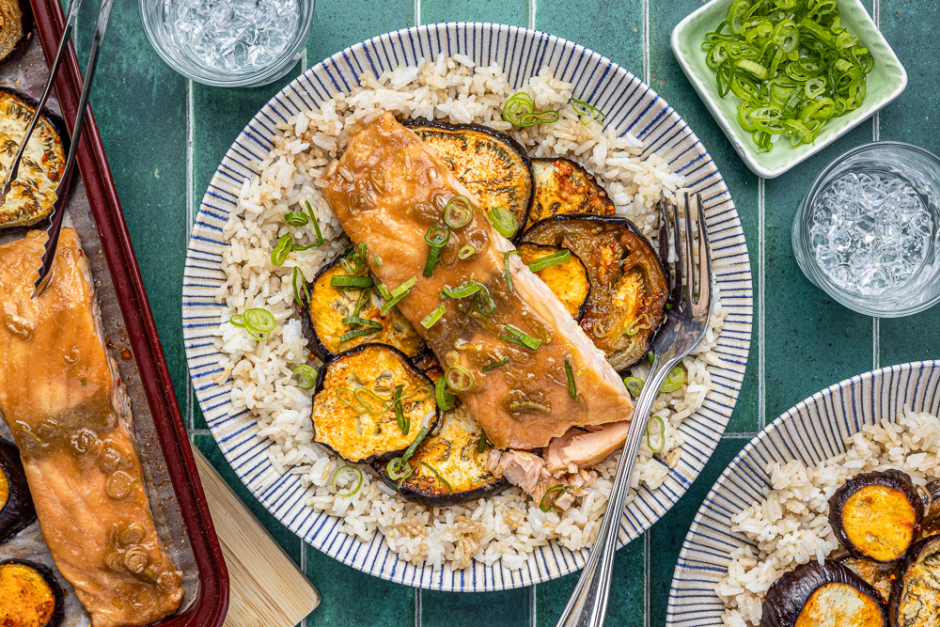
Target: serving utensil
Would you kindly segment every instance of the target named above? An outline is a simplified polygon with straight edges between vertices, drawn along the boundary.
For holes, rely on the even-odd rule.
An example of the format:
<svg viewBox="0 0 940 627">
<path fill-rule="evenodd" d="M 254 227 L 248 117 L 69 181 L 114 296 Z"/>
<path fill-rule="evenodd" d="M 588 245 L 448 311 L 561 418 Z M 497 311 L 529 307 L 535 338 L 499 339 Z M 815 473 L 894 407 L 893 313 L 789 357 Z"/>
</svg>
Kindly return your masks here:
<svg viewBox="0 0 940 627">
<path fill-rule="evenodd" d="M 684 196 L 685 214 L 685 233 L 681 234 L 677 205 L 661 202 L 661 224 L 659 239 L 661 257 L 666 258 L 671 239 L 670 234 L 674 233 L 676 262 L 668 302 L 671 307 L 653 342 L 654 353 L 650 371 L 636 404 L 624 449 L 619 461 L 609 500 L 596 540 L 581 576 L 558 622 L 556 627 L 601 627 L 605 621 L 612 570 L 622 516 L 642 437 L 653 402 L 671 370 L 700 343 L 708 327 L 712 303 L 710 255 L 703 203 L 700 195 L 696 195 L 698 246 L 698 267 L 694 264 L 691 209 L 687 192 Z"/>
<path fill-rule="evenodd" d="M 48 230 L 42 262 L 34 287 L 33 298 L 40 296 L 45 289 L 55 255 L 64 215 L 64 208 L 73 171 L 82 129 L 87 111 L 89 97 L 98 59 L 100 48 L 104 37 L 114 0 L 101 0 L 94 34 L 85 73 L 84 81 L 71 134 L 71 142 L 62 177 L 56 189 L 56 199 L 53 204 L 52 221 Z M 43 97 L 47 98 L 65 47 L 70 33 L 69 23 L 74 30 L 74 23 L 82 0 L 73 0 L 69 8 L 69 15 Z M 20 148 L 20 153 L 25 149 L 26 141 L 42 109 L 42 103 L 37 108 L 26 137 Z M 15 178 L 15 170 L 11 166 L 10 181 Z M 19 166 L 15 161 L 14 166 Z"/>
</svg>

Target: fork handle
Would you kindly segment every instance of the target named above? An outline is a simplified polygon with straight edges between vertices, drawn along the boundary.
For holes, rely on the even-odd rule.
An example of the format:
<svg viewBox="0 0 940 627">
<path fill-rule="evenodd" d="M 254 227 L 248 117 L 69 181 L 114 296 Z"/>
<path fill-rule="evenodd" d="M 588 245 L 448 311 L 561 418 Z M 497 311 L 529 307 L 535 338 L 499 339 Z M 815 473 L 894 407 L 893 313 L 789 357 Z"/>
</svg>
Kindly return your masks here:
<svg viewBox="0 0 940 627">
<path fill-rule="evenodd" d="M 646 429 L 647 419 L 658 392 L 672 368 L 680 361 L 679 357 L 670 358 L 660 369 L 660 357 L 656 355 L 635 407 L 630 427 L 611 490 L 611 495 L 594 544 L 587 562 L 569 601 L 555 627 L 602 627 L 605 620 L 612 572 L 625 500 L 628 493 L 642 436 Z"/>
</svg>

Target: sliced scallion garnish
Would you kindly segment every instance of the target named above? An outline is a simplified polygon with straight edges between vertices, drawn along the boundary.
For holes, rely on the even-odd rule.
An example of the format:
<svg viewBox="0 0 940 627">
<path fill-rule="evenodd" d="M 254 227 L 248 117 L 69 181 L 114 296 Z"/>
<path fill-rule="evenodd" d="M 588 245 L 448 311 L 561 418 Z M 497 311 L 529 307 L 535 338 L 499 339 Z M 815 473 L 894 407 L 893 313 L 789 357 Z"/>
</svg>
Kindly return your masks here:
<svg viewBox="0 0 940 627">
<path fill-rule="evenodd" d="M 564 362 L 564 367 L 566 375 L 569 395 L 573 399 L 577 397 L 577 392 L 575 383 L 574 376 L 570 362 L 570 360 L 566 358 Z"/>
<path fill-rule="evenodd" d="M 654 453 L 659 453 L 665 448 L 666 440 L 665 424 L 662 418 L 658 415 L 654 415 L 648 420 L 646 427 L 646 434 L 647 448 Z M 660 425 L 660 431 L 661 441 L 658 448 L 653 448 L 651 441 L 651 435 L 649 429 L 649 425 L 653 420 L 657 420 Z"/>
<path fill-rule="evenodd" d="M 448 387 L 455 392 L 462 392 L 470 390 L 474 387 L 475 383 L 474 377 L 471 371 L 460 364 L 456 364 L 447 368 L 444 375 Z"/>
<path fill-rule="evenodd" d="M 364 482 L 364 477 L 362 472 L 358 467 L 347 464 L 339 467 L 334 473 L 332 481 L 332 488 L 335 494 L 343 498 L 350 498 L 359 492 Z M 358 481 L 355 487 L 350 491 L 346 493 L 340 493 L 336 487 L 337 479 L 340 473 L 348 469 L 355 471 L 358 475 Z"/>
<path fill-rule="evenodd" d="M 472 245 L 465 245 L 459 250 L 458 255 L 458 259 L 464 260 L 470 257 L 476 253 L 476 248 Z"/>
<path fill-rule="evenodd" d="M 450 236 L 450 229 L 444 225 L 436 225 L 428 230 L 425 235 L 425 241 L 430 247 L 430 249 L 423 273 L 423 277 L 432 277 L 433 270 L 437 263 L 441 252 L 449 240 Z"/>
<path fill-rule="evenodd" d="M 297 377 L 301 379 L 297 382 L 297 386 L 301 389 L 306 390 L 312 389 L 316 383 L 317 373 L 309 364 L 302 364 L 293 368 L 292 373 Z"/>
<path fill-rule="evenodd" d="M 478 442 L 477 449 L 478 454 L 483 452 L 488 442 L 488 438 L 485 431 L 481 430 L 480 438 Z"/>
<path fill-rule="evenodd" d="M 410 419 L 406 418 L 404 414 L 401 396 L 404 385 L 400 385 L 396 387 L 393 400 L 393 407 L 396 418 L 397 424 L 402 433 L 406 435 L 410 432 Z"/>
<path fill-rule="evenodd" d="M 254 308 L 246 310 L 243 314 L 236 314 L 231 317 L 229 321 L 232 325 L 240 328 L 244 328 L 254 338 L 259 341 L 265 341 L 269 335 L 276 327 L 276 320 L 270 312 L 262 308 Z"/>
<path fill-rule="evenodd" d="M 555 484 L 547 489 L 540 501 L 539 507 L 542 512 L 548 513 L 555 507 L 555 503 L 567 492 L 571 489 L 570 486 L 562 484 Z M 557 496 L 547 501 L 549 495 L 554 493 L 558 492 Z"/>
<path fill-rule="evenodd" d="M 503 324 L 502 327 L 510 333 L 510 335 L 500 335 L 499 338 L 512 343 L 523 346 L 532 350 L 538 349 L 541 345 L 542 341 L 531 337 L 531 336 L 512 326 L 507 324 Z"/>
<path fill-rule="evenodd" d="M 509 362 L 509 358 L 506 357 L 487 365 L 481 368 L 481 372 L 488 372 L 494 369 L 504 365 Z"/>
<path fill-rule="evenodd" d="M 367 276 L 347 276 L 337 275 L 332 277 L 331 278 L 330 283 L 333 287 L 362 289 L 363 288 L 370 288 L 374 283 L 373 277 Z"/>
<path fill-rule="evenodd" d="M 643 313 L 629 324 L 625 332 L 629 336 L 635 335 L 641 330 L 648 330 L 652 328 L 652 323 L 648 313 Z"/>
<path fill-rule="evenodd" d="M 435 396 L 438 407 L 443 411 L 448 411 L 454 408 L 456 401 L 456 396 L 451 393 L 447 388 L 446 377 L 442 375 L 437 378 L 435 385 Z"/>
<path fill-rule="evenodd" d="M 300 269 L 295 266 L 292 273 L 292 283 L 293 293 L 298 306 L 303 307 L 305 303 L 301 296 L 302 295 L 306 297 L 308 303 L 310 299 L 310 293 L 307 287 L 305 279 Z"/>
<path fill-rule="evenodd" d="M 341 336 L 341 342 L 345 342 L 356 338 L 378 333 L 383 329 L 379 328 L 368 328 L 360 329 L 352 331 L 345 333 Z"/>
<path fill-rule="evenodd" d="M 474 207 L 472 203 L 466 196 L 459 195 L 450 199 L 444 209 L 444 221 L 446 225 L 452 229 L 462 228 L 468 225 L 471 221 L 473 217 Z"/>
<path fill-rule="evenodd" d="M 571 251 L 564 249 L 536 259 L 528 264 L 528 268 L 533 272 L 537 272 L 546 268 L 561 264 L 567 262 L 571 257 Z"/>
<path fill-rule="evenodd" d="M 270 258 L 272 264 L 279 267 L 283 265 L 293 248 L 293 236 L 286 234 L 281 236 L 271 253 Z"/>
<path fill-rule="evenodd" d="M 519 227 L 518 221 L 512 213 L 506 209 L 501 207 L 492 207 L 489 211 L 487 215 L 495 230 L 503 236 L 509 238 L 514 236 Z"/>
<path fill-rule="evenodd" d="M 577 99 L 572 99 L 572 105 L 574 109 L 579 115 L 581 125 L 588 125 L 591 121 L 595 121 L 602 126 L 606 121 L 606 115 L 599 109 L 583 100 Z"/>
<path fill-rule="evenodd" d="M 289 211 L 284 216 L 284 221 L 288 224 L 294 226 L 303 226 L 307 224 L 308 220 L 307 216 L 301 211 Z"/>
<path fill-rule="evenodd" d="M 428 468 L 436 477 L 442 484 L 446 486 L 451 494 L 453 494 L 453 489 L 448 481 L 444 479 L 436 469 L 425 461 L 421 460 L 421 461 L 416 462 L 415 466 L 422 465 Z"/>
<path fill-rule="evenodd" d="M 507 281 L 510 293 L 513 293 L 513 285 L 510 271 L 510 267 L 509 258 L 512 254 L 521 255 L 521 252 L 517 250 L 512 250 L 504 253 L 505 277 Z"/>
<path fill-rule="evenodd" d="M 528 127 L 557 121 L 560 116 L 556 110 L 548 110 L 536 113 L 533 99 L 525 92 L 516 92 L 504 104 L 502 112 L 503 118 L 512 125 L 520 127 Z"/>
<path fill-rule="evenodd" d="M 421 324 L 424 328 L 429 329 L 437 323 L 446 311 L 446 307 L 444 304 L 440 304 L 423 319 L 421 320 Z"/>
<path fill-rule="evenodd" d="M 362 387 L 354 390 L 353 395 L 355 399 L 360 405 L 364 407 L 367 412 L 373 415 L 378 415 L 383 413 L 389 409 L 387 402 L 370 389 Z M 370 404 L 374 402 L 376 405 Z"/>
<path fill-rule="evenodd" d="M 305 201 L 306 207 L 312 223 L 314 227 L 316 235 L 317 241 L 312 245 L 319 246 L 323 245 L 324 241 L 321 231 L 319 223 L 314 213 L 309 201 Z"/>
</svg>

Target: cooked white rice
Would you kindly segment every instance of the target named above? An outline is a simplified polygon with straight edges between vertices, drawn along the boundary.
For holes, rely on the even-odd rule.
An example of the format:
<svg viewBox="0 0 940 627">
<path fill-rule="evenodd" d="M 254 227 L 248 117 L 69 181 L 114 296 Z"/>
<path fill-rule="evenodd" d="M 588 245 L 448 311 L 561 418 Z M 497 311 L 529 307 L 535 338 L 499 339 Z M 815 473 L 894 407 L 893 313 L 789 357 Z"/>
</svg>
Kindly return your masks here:
<svg viewBox="0 0 940 627">
<path fill-rule="evenodd" d="M 742 534 L 758 546 L 757 553 L 746 545 L 732 551 L 728 572 L 715 589 L 725 606 L 721 619 L 729 627 L 760 626 L 763 596 L 778 578 L 798 565 L 814 560 L 823 563 L 826 556 L 839 546 L 828 520 L 828 500 L 847 479 L 859 473 L 895 469 L 909 473 L 915 485 L 922 486 L 940 476 L 940 419 L 928 413 L 916 413 L 905 407 L 897 422 L 883 420 L 880 424 L 864 426 L 862 430 L 846 440 L 847 452 L 826 460 L 814 467 L 795 460 L 782 465 L 777 462 L 770 463 L 766 469 L 773 487 L 764 500 L 749 507 L 732 517 L 732 531 Z"/>
<path fill-rule="evenodd" d="M 653 208 L 663 194 L 671 198 L 684 182 L 657 154 L 641 161 L 642 143 L 630 134 L 620 137 L 596 124 L 582 125 L 569 103 L 572 85 L 556 79 L 545 69 L 525 86 L 538 108 L 559 108 L 559 122 L 520 130 L 501 119 L 501 105 L 514 92 L 498 66 L 481 67 L 459 54 L 387 72 L 376 78 L 364 74 L 360 86 L 347 95 L 337 94 L 316 110 L 301 113 L 279 126 L 274 149 L 257 167 L 260 175 L 244 181 L 237 206 L 223 232 L 229 244 L 222 264 L 228 280 L 218 291 L 217 300 L 226 305 L 215 343 L 223 355 L 218 384 L 232 377 L 232 412 L 248 409 L 259 422 L 260 434 L 273 442 L 268 455 L 277 472 L 295 474 L 311 489 L 306 506 L 344 519 L 343 531 L 368 542 L 378 530 L 385 535 L 392 550 L 411 563 L 464 568 L 474 559 L 489 565 L 500 560 L 506 568 L 521 569 L 534 549 L 553 540 L 574 551 L 587 547 L 593 542 L 608 498 L 616 458 L 600 464 L 598 480 L 568 511 L 544 513 L 520 489 L 512 488 L 499 496 L 448 509 L 428 508 L 406 502 L 366 471 L 364 487 L 352 498 L 336 498 L 331 488 L 332 474 L 344 462 L 312 442 L 311 394 L 292 383 L 291 369 L 309 357 L 290 283 L 294 266 L 309 280 L 348 243 L 336 218 L 315 184 L 324 167 L 342 154 L 354 124 L 377 115 L 381 108 L 402 116 L 444 120 L 453 123 L 480 123 L 511 134 L 534 156 L 572 156 L 593 173 L 606 188 L 620 215 L 628 217 L 647 235 L 654 239 L 659 215 Z M 728 312 L 716 297 L 711 329 L 694 354 L 683 361 L 688 371 L 687 386 L 657 400 L 653 411 L 665 420 L 665 446 L 656 456 L 666 461 L 666 466 L 652 460 L 654 455 L 644 442 L 632 484 L 656 489 L 679 461 L 684 443 L 677 427 L 702 404 L 712 384 L 706 366 L 722 365 L 713 349 Z M 310 228 L 285 225 L 284 213 L 299 209 L 308 201 L 318 217 L 327 245 L 292 254 L 281 268 L 270 264 L 270 253 L 279 236 L 290 233 L 299 244 L 310 243 Z M 273 312 L 279 327 L 262 343 L 227 322 L 231 315 L 259 306 Z M 658 421 L 649 426 L 654 447 L 660 441 Z M 645 378 L 645 368 L 639 367 L 633 374 Z"/>
</svg>

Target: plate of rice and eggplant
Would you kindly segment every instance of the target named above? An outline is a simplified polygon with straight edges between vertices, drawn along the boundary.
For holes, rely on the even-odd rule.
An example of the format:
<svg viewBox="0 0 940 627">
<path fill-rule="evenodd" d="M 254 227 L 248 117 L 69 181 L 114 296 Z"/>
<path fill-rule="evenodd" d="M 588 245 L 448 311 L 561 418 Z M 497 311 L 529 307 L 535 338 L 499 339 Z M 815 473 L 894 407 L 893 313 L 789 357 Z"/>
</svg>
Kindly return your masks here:
<svg viewBox="0 0 940 627">
<path fill-rule="evenodd" d="M 778 418 L 745 447 L 719 478 L 698 513 L 683 546 L 673 580 L 668 625 L 725 625 L 729 627 L 806 627 L 812 625 L 850 625 L 854 627 L 936 627 L 940 622 L 940 417 L 940 365 L 933 361 L 891 367 L 857 376 L 814 395 Z"/>
<path fill-rule="evenodd" d="M 633 74 L 573 43 L 529 30 L 482 24 L 446 24 L 400 31 L 351 47 L 305 72 L 264 107 L 235 142 L 209 186 L 191 239 L 184 290 L 184 323 L 191 374 L 210 429 L 240 478 L 275 516 L 311 545 L 363 571 L 397 582 L 434 589 L 475 591 L 518 587 L 557 577 L 583 566 L 606 505 L 616 464 L 648 369 L 653 338 L 668 316 L 674 254 L 659 233 L 663 210 L 685 211 L 688 195 L 701 194 L 713 255 L 715 302 L 706 339 L 670 374 L 653 407 L 620 535 L 623 544 L 639 536 L 681 496 L 703 467 L 725 427 L 740 387 L 750 338 L 751 277 L 740 222 L 719 172 L 681 118 Z"/>
</svg>

